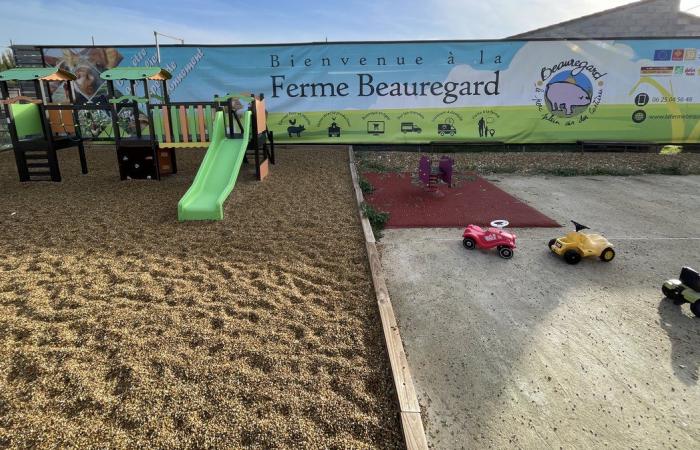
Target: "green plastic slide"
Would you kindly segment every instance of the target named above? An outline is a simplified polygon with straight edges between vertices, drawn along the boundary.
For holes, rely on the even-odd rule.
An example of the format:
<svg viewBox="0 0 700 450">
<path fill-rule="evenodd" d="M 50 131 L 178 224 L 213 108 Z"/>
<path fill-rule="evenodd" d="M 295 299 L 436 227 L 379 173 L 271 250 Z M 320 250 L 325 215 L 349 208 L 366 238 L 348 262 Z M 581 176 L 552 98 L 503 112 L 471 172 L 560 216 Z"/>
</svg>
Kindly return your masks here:
<svg viewBox="0 0 700 450">
<path fill-rule="evenodd" d="M 225 132 L 224 112 L 216 112 L 213 134 L 208 149 L 192 184 L 188 190 L 178 203 L 178 217 L 179 221 L 196 220 L 223 220 L 223 204 L 235 185 L 250 137 L 252 112 L 246 111 L 243 120 L 243 139 L 226 139 Z"/>
</svg>

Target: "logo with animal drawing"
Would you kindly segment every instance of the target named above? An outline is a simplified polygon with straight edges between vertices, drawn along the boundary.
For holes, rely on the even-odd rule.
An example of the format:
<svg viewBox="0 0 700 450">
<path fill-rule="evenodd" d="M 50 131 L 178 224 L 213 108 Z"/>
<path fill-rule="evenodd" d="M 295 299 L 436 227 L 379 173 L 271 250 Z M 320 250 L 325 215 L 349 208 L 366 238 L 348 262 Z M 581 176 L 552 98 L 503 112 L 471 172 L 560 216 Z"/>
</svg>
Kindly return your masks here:
<svg viewBox="0 0 700 450">
<path fill-rule="evenodd" d="M 297 112 L 288 112 L 275 123 L 279 128 L 279 132 L 283 134 L 284 130 L 289 138 L 295 137 L 298 138 L 305 137 L 301 135 L 307 130 L 307 127 L 311 126 L 311 122 L 308 116 L 303 113 Z M 315 127 L 311 127 L 313 131 Z"/>
<path fill-rule="evenodd" d="M 288 126 L 287 131 L 290 138 L 294 135 L 296 135 L 296 137 L 300 137 L 302 132 L 306 130 L 304 125 L 297 125 L 296 120 L 297 119 L 290 119 L 289 122 L 290 126 Z"/>
<path fill-rule="evenodd" d="M 572 60 L 563 61 L 553 66 L 547 66 L 542 68 L 539 78 L 535 84 L 535 104 L 542 115 L 541 118 L 552 123 L 564 125 L 572 125 L 583 122 L 596 112 L 602 98 L 604 83 L 602 79 L 607 73 L 601 73 L 596 66 L 586 61 Z"/>
</svg>

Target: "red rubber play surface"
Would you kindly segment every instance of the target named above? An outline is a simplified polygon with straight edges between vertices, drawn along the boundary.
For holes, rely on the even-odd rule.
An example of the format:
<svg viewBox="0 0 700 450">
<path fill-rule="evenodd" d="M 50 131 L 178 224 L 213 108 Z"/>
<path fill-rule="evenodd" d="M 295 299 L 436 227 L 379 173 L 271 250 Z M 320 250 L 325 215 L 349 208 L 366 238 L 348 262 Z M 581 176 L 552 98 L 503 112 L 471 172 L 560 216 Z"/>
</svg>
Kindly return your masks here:
<svg viewBox="0 0 700 450">
<path fill-rule="evenodd" d="M 375 188 L 373 193 L 365 196 L 367 202 L 376 208 L 391 213 L 387 227 L 392 228 L 433 227 L 464 227 L 469 224 L 487 225 L 494 219 L 507 219 L 510 223 L 509 227 L 559 227 L 558 223 L 477 175 L 461 176 L 455 187 L 450 188 L 443 184 L 439 184 L 437 192 L 429 192 L 423 187 L 413 184 L 410 173 L 364 173 L 363 175 Z"/>
</svg>

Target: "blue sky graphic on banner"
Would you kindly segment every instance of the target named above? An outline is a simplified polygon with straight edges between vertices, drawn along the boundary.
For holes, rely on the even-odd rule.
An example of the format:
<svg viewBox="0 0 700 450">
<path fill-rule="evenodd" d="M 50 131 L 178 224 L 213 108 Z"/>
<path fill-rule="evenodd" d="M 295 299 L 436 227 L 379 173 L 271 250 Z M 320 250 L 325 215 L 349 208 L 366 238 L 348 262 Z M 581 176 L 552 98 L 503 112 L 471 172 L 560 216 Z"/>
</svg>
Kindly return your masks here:
<svg viewBox="0 0 700 450">
<path fill-rule="evenodd" d="M 394 115 L 397 124 L 405 115 L 424 110 L 459 113 L 462 123 L 484 109 L 493 109 L 494 114 L 518 111 L 518 127 L 504 124 L 490 137 L 521 142 L 538 139 L 545 142 L 584 139 L 591 130 L 600 138 L 608 138 L 621 129 L 632 136 L 641 128 L 650 132 L 645 138 L 655 140 L 687 140 L 695 131 L 690 125 L 691 109 L 700 102 L 700 71 L 697 58 L 700 40 L 686 39 L 632 40 L 610 41 L 512 41 L 357 43 L 239 46 L 161 46 L 161 66 L 172 72 L 173 78 L 168 82 L 171 98 L 176 101 L 212 101 L 214 96 L 235 92 L 264 93 L 269 111 L 273 114 L 324 114 L 336 111 L 378 111 Z M 98 100 L 106 94 L 98 73 L 114 66 L 149 66 L 157 64 L 155 47 L 102 48 L 44 49 L 47 63 L 59 65 L 78 74 L 78 90 L 85 99 Z M 316 120 L 318 138 L 323 134 L 322 120 L 307 115 L 304 136 L 313 137 L 310 126 Z M 431 136 L 397 134 L 401 141 L 431 141 Z M 642 90 L 651 100 L 648 108 L 635 105 L 635 98 Z M 289 123 L 282 117 L 276 125 L 284 131 Z M 656 122 L 639 120 L 653 111 Z M 418 112 L 413 121 L 427 120 L 425 114 Z M 346 115 L 347 127 L 352 120 L 360 127 L 366 126 Z M 622 128 L 602 123 L 617 120 Z M 662 123 L 662 112 L 670 117 Z M 454 140 L 470 137 L 455 135 Z"/>
</svg>

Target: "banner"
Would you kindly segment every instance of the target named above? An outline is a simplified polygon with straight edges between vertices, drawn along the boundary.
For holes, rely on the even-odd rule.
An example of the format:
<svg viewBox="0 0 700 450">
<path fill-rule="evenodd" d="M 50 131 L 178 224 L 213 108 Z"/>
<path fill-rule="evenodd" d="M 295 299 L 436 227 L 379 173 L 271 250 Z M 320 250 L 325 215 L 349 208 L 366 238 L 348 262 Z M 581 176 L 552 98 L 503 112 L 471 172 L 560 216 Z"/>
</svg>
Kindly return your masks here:
<svg viewBox="0 0 700 450">
<path fill-rule="evenodd" d="M 303 143 L 418 143 L 443 142 L 566 143 L 581 141 L 643 141 L 665 143 L 700 143 L 700 39 L 633 39 L 627 40 L 344 43 L 240 46 L 161 46 L 161 65 L 173 74 L 168 86 L 173 101 L 211 101 L 215 94 L 246 91 L 265 94 L 269 111 L 268 122 L 278 142 Z M 101 71 L 118 66 L 157 66 L 155 47 L 121 47 L 59 48 L 43 47 L 45 63 L 62 67 L 78 75 L 77 89 L 83 102 L 106 97 L 106 87 L 98 76 Z M 155 83 L 150 87 L 157 96 L 159 87 Z M 116 83 L 119 90 L 127 89 L 128 85 Z"/>
</svg>

